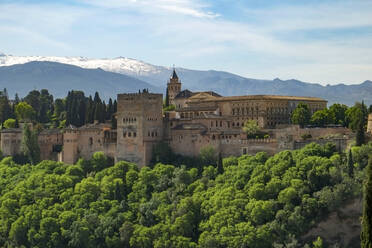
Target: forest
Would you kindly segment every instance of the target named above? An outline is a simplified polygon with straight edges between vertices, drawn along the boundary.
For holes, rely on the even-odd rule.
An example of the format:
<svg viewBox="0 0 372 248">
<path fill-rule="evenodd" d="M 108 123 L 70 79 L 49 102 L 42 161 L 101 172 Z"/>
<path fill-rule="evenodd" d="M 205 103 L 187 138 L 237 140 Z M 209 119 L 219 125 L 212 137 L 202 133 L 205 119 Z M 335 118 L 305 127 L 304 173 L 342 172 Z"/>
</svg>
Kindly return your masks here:
<svg viewBox="0 0 372 248">
<path fill-rule="evenodd" d="M 0 247 L 181 247 L 248 247 L 252 248 L 309 247 L 339 247 L 322 241 L 322 236 L 315 240 L 303 240 L 303 235 L 320 220 L 349 200 L 361 197 L 366 167 L 372 167 L 372 161 L 367 159 L 372 152 L 372 142 L 361 146 L 354 146 L 348 154 L 336 152 L 335 146 L 329 143 L 323 146 L 313 143 L 299 150 L 281 152 L 271 157 L 262 152 L 252 156 L 248 155 L 224 158 L 221 166 L 212 151 L 209 158 L 215 158 L 196 168 L 192 164 L 176 165 L 158 162 L 151 167 L 138 168 L 135 164 L 123 161 L 114 164 L 101 152 L 96 152 L 90 160 L 81 159 L 74 165 L 51 161 L 43 161 L 35 165 L 26 164 L 22 165 L 16 164 L 11 157 L 4 157 L 0 163 Z"/>
</svg>

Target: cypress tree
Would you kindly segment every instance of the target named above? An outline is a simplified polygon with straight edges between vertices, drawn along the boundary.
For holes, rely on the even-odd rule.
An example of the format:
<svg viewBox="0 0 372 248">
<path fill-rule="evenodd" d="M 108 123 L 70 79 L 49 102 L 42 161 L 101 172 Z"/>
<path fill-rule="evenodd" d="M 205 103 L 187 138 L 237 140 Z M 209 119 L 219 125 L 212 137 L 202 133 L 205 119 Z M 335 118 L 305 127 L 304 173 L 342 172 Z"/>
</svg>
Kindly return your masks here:
<svg viewBox="0 0 372 248">
<path fill-rule="evenodd" d="M 114 113 L 118 112 L 117 111 L 117 100 L 114 100 Z"/>
<path fill-rule="evenodd" d="M 353 160 L 352 153 L 351 149 L 349 149 L 348 160 L 348 174 L 351 178 L 353 175 L 354 164 Z"/>
<path fill-rule="evenodd" d="M 110 97 L 109 102 L 107 107 L 107 111 L 106 120 L 111 120 L 112 114 L 114 113 L 114 109 L 112 108 L 114 108 L 113 103 L 111 98 Z"/>
<path fill-rule="evenodd" d="M 86 116 L 87 114 L 86 120 L 86 124 L 89 123 L 93 123 L 94 119 L 94 104 L 93 100 L 91 96 L 90 95 L 87 101 L 87 105 Z"/>
<path fill-rule="evenodd" d="M 366 169 L 367 177 L 365 183 L 364 181 L 363 208 L 362 226 L 361 237 L 361 248 L 372 248 L 372 157 L 370 157 L 369 162 L 369 163 Z"/>
<path fill-rule="evenodd" d="M 169 99 L 168 86 L 166 90 L 165 106 L 166 107 L 167 107 L 171 104 L 169 104 Z"/>
<path fill-rule="evenodd" d="M 116 129 L 117 127 L 117 120 L 114 115 L 112 115 L 111 120 L 111 125 L 112 129 Z"/>
<path fill-rule="evenodd" d="M 223 165 L 223 161 L 222 157 L 221 152 L 219 152 L 218 157 L 217 164 L 217 168 L 218 174 L 222 174 L 224 172 Z"/>
<path fill-rule="evenodd" d="M 356 145 L 359 146 L 363 145 L 365 142 L 365 134 L 364 125 L 365 127 L 364 122 L 365 122 L 364 119 L 364 115 L 362 119 L 358 121 L 358 125 L 356 135 Z"/>
<path fill-rule="evenodd" d="M 23 132 L 22 144 L 21 149 L 23 154 L 29 159 L 30 163 L 34 165 L 38 163 L 40 160 L 40 149 L 38 143 L 38 137 L 37 130 L 31 130 L 31 129 L 28 124 L 25 124 Z"/>
</svg>

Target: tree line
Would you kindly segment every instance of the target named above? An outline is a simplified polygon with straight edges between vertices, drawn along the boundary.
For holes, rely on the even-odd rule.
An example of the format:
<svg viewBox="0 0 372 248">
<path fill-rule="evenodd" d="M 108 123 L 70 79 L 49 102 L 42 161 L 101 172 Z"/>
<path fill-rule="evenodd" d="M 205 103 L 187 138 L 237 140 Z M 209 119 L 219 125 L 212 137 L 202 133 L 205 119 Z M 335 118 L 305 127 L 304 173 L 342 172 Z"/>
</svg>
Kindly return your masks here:
<svg viewBox="0 0 372 248">
<path fill-rule="evenodd" d="M 372 104 L 368 109 L 362 100 L 362 103 L 356 102 L 354 106 L 350 107 L 342 104 L 334 104 L 327 108 L 317 111 L 312 114 L 307 104 L 303 103 L 298 104 L 291 116 L 291 120 L 293 124 L 297 124 L 303 127 L 307 126 L 324 127 L 328 125 L 336 125 L 343 126 L 349 128 L 356 133 L 356 142 L 358 146 L 365 143 L 365 131 L 367 126 L 368 114 L 372 113 Z"/>
<path fill-rule="evenodd" d="M 0 91 L 0 126 L 6 128 L 14 128 L 19 126 L 19 122 L 32 122 L 37 123 L 46 128 L 63 128 L 69 125 L 73 125 L 77 127 L 87 124 L 96 122 L 103 123 L 109 121 L 115 126 L 116 125 L 114 115 L 117 109 L 117 104 L 116 100 L 109 99 L 108 104 L 101 99 L 97 91 L 93 98 L 90 94 L 89 98 L 81 91 L 69 91 L 65 98 L 59 98 L 55 99 L 46 89 L 39 90 L 31 90 L 22 100 L 16 93 L 14 100 L 10 100 L 5 88 L 3 91 Z"/>
</svg>

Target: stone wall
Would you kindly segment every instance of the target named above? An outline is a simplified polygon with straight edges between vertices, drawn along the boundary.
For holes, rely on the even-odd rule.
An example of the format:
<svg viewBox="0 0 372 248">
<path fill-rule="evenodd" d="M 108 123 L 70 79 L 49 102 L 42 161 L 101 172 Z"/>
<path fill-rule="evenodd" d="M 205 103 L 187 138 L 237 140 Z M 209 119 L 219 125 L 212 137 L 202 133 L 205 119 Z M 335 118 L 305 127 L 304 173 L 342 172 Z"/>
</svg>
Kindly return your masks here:
<svg viewBox="0 0 372 248">
<path fill-rule="evenodd" d="M 63 131 L 58 129 L 52 129 L 48 130 L 44 130 L 39 134 L 38 138 L 38 142 L 40 149 L 40 156 L 41 160 L 52 160 L 57 161 L 58 159 L 58 148 L 61 148 L 63 145 Z"/>
<path fill-rule="evenodd" d="M 367 131 L 367 133 L 368 133 L 372 134 L 372 113 L 368 115 Z"/>
<path fill-rule="evenodd" d="M 131 94 L 119 94 L 118 97 L 117 124 L 117 140 L 116 161 L 124 160 L 136 163 L 140 166 L 147 165 L 152 157 L 152 149 L 153 145 L 163 140 L 163 118 L 162 111 L 163 99 L 162 94 L 152 94 L 145 91 L 141 93 Z"/>
<path fill-rule="evenodd" d="M 2 152 L 4 156 L 12 156 L 20 153 L 21 149 L 22 135 L 22 130 L 20 129 L 6 129 L 1 131 L 1 147 L 0 147 Z"/>
</svg>

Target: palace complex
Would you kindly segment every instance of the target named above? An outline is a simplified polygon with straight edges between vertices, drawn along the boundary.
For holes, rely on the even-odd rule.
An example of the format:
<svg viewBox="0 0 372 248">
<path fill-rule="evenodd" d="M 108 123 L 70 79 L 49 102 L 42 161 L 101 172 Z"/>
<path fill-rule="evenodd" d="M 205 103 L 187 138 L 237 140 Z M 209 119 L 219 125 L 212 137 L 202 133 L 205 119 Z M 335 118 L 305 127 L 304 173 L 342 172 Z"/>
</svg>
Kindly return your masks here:
<svg viewBox="0 0 372 248">
<path fill-rule="evenodd" d="M 224 157 L 233 155 L 252 154 L 260 151 L 264 151 L 270 154 L 286 149 L 296 149 L 312 141 L 301 138 L 305 135 L 319 142 L 326 142 L 329 136 L 339 149 L 345 148 L 350 133 L 348 129 L 340 127 L 326 128 L 300 128 L 296 125 L 291 125 L 290 117 L 293 111 L 300 102 L 308 105 L 311 113 L 326 108 L 328 102 L 322 98 L 308 97 L 265 95 L 222 96 L 214 92 L 193 92 L 186 89 L 182 91 L 182 85 L 174 69 L 167 85 L 167 99 L 168 103 L 175 106 L 175 110 L 163 112 L 163 95 L 151 93 L 146 90 L 138 93 L 118 94 L 117 98 L 118 106 L 116 115 L 117 123 L 117 129 L 112 129 L 110 123 L 104 124 L 91 124 L 78 128 L 70 126 L 63 130 L 43 130 L 39 136 L 39 143 L 41 151 L 41 159 L 49 159 L 62 161 L 68 163 L 75 163 L 80 157 L 90 158 L 95 151 L 102 151 L 117 161 L 124 160 L 134 162 L 141 166 L 149 164 L 154 146 L 160 142 L 167 142 L 174 152 L 188 156 L 197 156 L 203 146 L 211 146 Z M 22 134 L 21 129 L 6 129 L 1 132 L 1 149 L 5 155 L 13 155 L 19 153 Z M 265 137 L 250 138 L 241 130 L 247 120 L 255 120 L 258 124 L 262 131 L 266 133 Z M 372 115 L 369 119 L 368 131 L 372 133 Z"/>
</svg>

